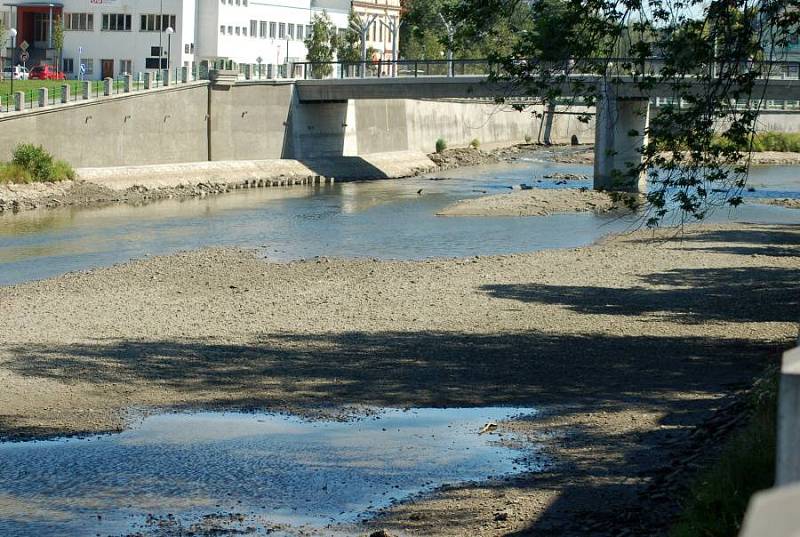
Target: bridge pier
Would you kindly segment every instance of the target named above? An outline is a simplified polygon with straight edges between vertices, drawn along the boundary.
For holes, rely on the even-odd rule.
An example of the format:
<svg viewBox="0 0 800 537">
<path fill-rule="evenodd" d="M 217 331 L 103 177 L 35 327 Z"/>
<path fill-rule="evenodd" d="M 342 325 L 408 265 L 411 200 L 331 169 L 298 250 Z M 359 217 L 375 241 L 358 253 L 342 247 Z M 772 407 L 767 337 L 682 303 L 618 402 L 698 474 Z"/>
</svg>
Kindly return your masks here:
<svg viewBox="0 0 800 537">
<path fill-rule="evenodd" d="M 599 190 L 619 190 L 635 192 L 645 192 L 647 187 L 647 174 L 641 171 L 637 177 L 632 177 L 628 171 L 633 167 L 640 166 L 642 159 L 641 150 L 647 142 L 647 129 L 649 122 L 649 99 L 619 98 L 608 84 L 604 84 L 604 91 L 596 106 L 594 177 L 594 189 Z"/>
</svg>

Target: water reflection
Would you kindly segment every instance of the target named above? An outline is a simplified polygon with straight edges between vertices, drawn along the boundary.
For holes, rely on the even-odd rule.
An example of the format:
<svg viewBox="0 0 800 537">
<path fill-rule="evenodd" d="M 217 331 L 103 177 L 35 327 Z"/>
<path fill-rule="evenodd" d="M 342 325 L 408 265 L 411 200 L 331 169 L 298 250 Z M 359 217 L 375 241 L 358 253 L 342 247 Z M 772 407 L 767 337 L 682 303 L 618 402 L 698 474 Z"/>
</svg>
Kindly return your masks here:
<svg viewBox="0 0 800 537">
<path fill-rule="evenodd" d="M 243 524 L 264 529 L 275 523 L 319 527 L 357 521 L 382 507 L 443 484 L 474 481 L 539 469 L 539 459 L 533 448 L 509 448 L 506 441 L 514 437 L 477 433 L 484 423 L 535 414 L 534 409 L 508 408 L 474 408 L 470 409 L 376 409 L 369 417 L 355 421 L 307 421 L 287 415 L 226 413 L 172 414 L 148 417 L 140 426 L 117 435 L 86 439 L 0 444 L 0 535 L 108 535 L 148 529 L 147 516 L 172 516 L 186 525 L 211 512 L 244 513 Z"/>
<path fill-rule="evenodd" d="M 64 272 L 117 263 L 133 258 L 207 246 L 235 246 L 260 248 L 268 258 L 280 261 L 317 256 L 366 257 L 406 259 L 499 254 L 558 247 L 572 247 L 588 244 L 608 233 L 635 228 L 642 220 L 582 213 L 531 218 L 443 218 L 434 216 L 441 208 L 458 199 L 508 191 L 508 186 L 529 183 L 544 188 L 564 188 L 545 176 L 560 172 L 591 176 L 591 166 L 562 164 L 525 156 L 526 160 L 436 173 L 437 180 L 425 177 L 397 180 L 246 190 L 203 199 L 167 200 L 138 207 L 122 205 L 86 208 L 65 208 L 0 215 L 0 285 L 53 276 Z M 756 189 L 746 197 L 798 197 L 800 185 L 796 167 L 753 168 L 750 185 Z M 765 222 L 796 222 L 800 213 L 778 207 L 749 204 L 734 211 L 719 210 L 710 221 L 739 220 Z M 567 187 L 592 186 L 589 181 L 570 181 Z"/>
</svg>

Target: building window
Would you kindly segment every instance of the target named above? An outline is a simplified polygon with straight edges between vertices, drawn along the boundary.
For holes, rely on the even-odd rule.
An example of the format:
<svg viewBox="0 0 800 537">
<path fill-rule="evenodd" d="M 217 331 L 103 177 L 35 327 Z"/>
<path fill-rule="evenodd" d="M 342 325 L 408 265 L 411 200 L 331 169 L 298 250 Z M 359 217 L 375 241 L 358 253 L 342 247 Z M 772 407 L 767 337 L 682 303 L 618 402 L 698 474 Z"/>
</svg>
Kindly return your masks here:
<svg viewBox="0 0 800 537">
<path fill-rule="evenodd" d="M 257 37 L 257 31 L 258 21 L 256 20 L 250 20 L 250 36 L 254 38 Z"/>
<path fill-rule="evenodd" d="M 292 39 L 294 38 L 295 30 L 295 25 L 290 23 L 289 25 L 288 23 L 288 28 L 287 35 L 288 33 L 288 38 Z"/>
<path fill-rule="evenodd" d="M 186 43 L 184 47 L 184 52 L 185 54 L 189 54 L 190 52 L 190 44 Z"/>
<path fill-rule="evenodd" d="M 220 25 L 220 34 L 225 34 L 225 25 Z M 224 0 L 223 1 L 224 3 Z"/>
<path fill-rule="evenodd" d="M 241 35 L 241 27 L 237 26 L 236 28 L 235 26 L 235 31 L 236 35 Z"/>
<path fill-rule="evenodd" d="M 145 14 L 141 14 L 140 31 L 147 31 L 151 32 L 162 31 L 169 27 L 176 29 L 176 15 Z"/>
<path fill-rule="evenodd" d="M 304 40 L 304 26 L 302 25 L 297 25 L 296 32 L 296 38 L 299 40 Z"/>
<path fill-rule="evenodd" d="M 63 64 L 62 68 L 63 72 L 68 73 L 74 73 L 74 60 L 71 58 L 64 58 L 63 60 Z"/>
<path fill-rule="evenodd" d="M 229 25 L 228 27 L 227 25 L 227 31 L 228 35 L 233 35 L 233 27 Z"/>
<path fill-rule="evenodd" d="M 269 25 L 269 37 L 273 39 L 276 37 L 276 23 L 274 22 L 270 22 Z"/>
<path fill-rule="evenodd" d="M 93 31 L 93 14 L 89 13 L 65 13 L 63 18 L 64 22 L 64 29 L 70 31 Z"/>
<path fill-rule="evenodd" d="M 102 30 L 107 31 L 131 31 L 131 24 L 132 16 L 128 14 L 115 14 L 102 14 Z"/>
<path fill-rule="evenodd" d="M 284 23 L 279 23 L 278 28 L 278 38 L 280 39 L 284 39 L 286 35 L 286 24 Z"/>
<path fill-rule="evenodd" d="M 265 21 L 260 21 L 259 26 L 259 37 L 262 38 L 266 38 L 267 36 L 267 22 Z"/>
<path fill-rule="evenodd" d="M 119 74 L 123 75 L 132 74 L 132 60 L 126 60 L 122 59 L 124 60 L 119 60 Z"/>
<path fill-rule="evenodd" d="M 310 25 L 306 25 L 306 36 L 311 36 L 312 34 L 312 26 Z"/>
<path fill-rule="evenodd" d="M 94 66 L 93 59 L 89 58 L 88 58 L 80 60 L 83 66 L 84 64 L 85 68 L 85 75 L 93 75 L 94 71 Z"/>
</svg>

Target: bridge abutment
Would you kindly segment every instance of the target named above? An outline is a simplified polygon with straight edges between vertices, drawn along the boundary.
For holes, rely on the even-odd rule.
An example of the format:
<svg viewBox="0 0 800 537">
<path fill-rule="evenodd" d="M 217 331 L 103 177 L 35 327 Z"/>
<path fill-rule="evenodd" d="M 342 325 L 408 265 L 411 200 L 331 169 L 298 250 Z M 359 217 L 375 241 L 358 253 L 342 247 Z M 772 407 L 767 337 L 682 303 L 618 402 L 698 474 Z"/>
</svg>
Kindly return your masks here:
<svg viewBox="0 0 800 537">
<path fill-rule="evenodd" d="M 638 172 L 631 171 L 642 163 L 641 150 L 647 142 L 647 130 L 649 122 L 649 99 L 621 98 L 617 97 L 613 89 L 606 85 L 602 97 L 597 103 L 596 114 L 595 139 L 594 184 L 595 190 L 617 190 L 637 192 L 646 192 L 647 175 L 644 171 Z"/>
</svg>

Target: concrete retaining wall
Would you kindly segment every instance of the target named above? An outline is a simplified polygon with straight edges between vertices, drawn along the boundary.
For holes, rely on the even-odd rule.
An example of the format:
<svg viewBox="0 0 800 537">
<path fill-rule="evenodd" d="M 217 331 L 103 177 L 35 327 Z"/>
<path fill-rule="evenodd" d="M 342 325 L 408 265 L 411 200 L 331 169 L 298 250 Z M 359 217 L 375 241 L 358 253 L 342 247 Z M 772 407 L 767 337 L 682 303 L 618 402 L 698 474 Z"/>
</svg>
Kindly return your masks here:
<svg viewBox="0 0 800 537">
<path fill-rule="evenodd" d="M 0 116 L 0 160 L 10 160 L 14 146 L 22 142 L 40 144 L 57 157 L 77 166 L 105 166 L 197 161 L 208 159 L 208 141 L 206 117 L 208 108 L 208 84 L 200 83 L 74 103 L 62 106 Z"/>
</svg>

